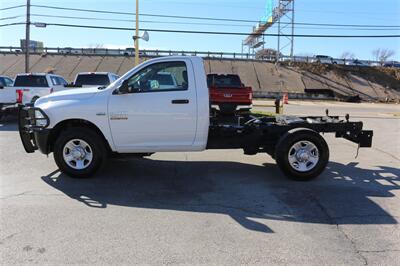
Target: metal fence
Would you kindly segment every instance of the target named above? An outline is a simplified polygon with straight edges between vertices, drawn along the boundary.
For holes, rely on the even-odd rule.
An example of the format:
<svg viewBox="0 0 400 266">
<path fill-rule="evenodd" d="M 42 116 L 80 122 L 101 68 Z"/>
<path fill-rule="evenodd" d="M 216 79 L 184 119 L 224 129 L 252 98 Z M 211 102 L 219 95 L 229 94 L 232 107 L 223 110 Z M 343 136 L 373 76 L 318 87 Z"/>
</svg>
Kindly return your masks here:
<svg viewBox="0 0 400 266">
<path fill-rule="evenodd" d="M 242 53 L 217 52 L 191 51 L 156 50 L 140 50 L 139 54 L 141 57 L 145 57 L 176 56 L 180 55 L 187 56 L 198 56 L 207 58 L 245 60 L 252 60 L 272 62 L 276 62 L 277 60 L 275 55 L 267 56 L 257 56 L 256 54 Z M 71 48 L 73 47 L 55 48 L 46 47 L 31 49 L 29 53 L 36 54 L 50 54 L 73 55 L 104 56 L 134 56 L 135 52 L 133 48 L 121 49 L 93 48 Z M 327 57 L 303 56 L 293 56 L 293 57 L 282 55 L 277 59 L 281 62 L 293 62 L 316 63 L 347 65 L 360 66 L 382 66 L 383 62 L 378 61 L 351 59 L 343 59 Z M 0 53 L 22 54 L 26 52 L 21 47 L 6 46 L 0 46 Z"/>
</svg>

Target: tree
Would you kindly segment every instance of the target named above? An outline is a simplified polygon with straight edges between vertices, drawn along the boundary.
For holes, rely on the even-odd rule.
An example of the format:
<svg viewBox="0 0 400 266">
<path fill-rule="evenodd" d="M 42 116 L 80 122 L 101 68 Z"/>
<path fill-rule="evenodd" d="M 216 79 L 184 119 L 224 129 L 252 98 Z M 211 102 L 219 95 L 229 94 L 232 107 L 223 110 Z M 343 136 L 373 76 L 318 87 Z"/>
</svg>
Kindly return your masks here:
<svg viewBox="0 0 400 266">
<path fill-rule="evenodd" d="M 104 45 L 102 44 L 90 44 L 88 47 L 88 48 L 97 49 L 103 48 Z"/>
<path fill-rule="evenodd" d="M 395 54 L 395 51 L 393 50 L 387 49 L 383 49 L 379 48 L 372 51 L 372 53 L 373 57 L 375 61 L 379 61 L 382 64 Z"/>
<path fill-rule="evenodd" d="M 340 57 L 342 59 L 353 59 L 355 58 L 355 54 L 349 51 L 345 51 L 345 53 L 344 51 Z"/>
</svg>

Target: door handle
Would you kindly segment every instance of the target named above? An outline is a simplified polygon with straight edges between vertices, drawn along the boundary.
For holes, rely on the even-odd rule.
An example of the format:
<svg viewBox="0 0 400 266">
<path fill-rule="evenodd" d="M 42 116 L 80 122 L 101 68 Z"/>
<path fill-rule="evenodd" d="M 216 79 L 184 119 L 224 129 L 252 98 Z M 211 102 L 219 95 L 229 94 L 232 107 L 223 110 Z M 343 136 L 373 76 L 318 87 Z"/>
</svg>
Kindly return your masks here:
<svg viewBox="0 0 400 266">
<path fill-rule="evenodd" d="M 176 100 L 172 100 L 171 103 L 174 104 L 188 104 L 189 102 L 189 100 L 187 99 L 174 99 Z"/>
</svg>

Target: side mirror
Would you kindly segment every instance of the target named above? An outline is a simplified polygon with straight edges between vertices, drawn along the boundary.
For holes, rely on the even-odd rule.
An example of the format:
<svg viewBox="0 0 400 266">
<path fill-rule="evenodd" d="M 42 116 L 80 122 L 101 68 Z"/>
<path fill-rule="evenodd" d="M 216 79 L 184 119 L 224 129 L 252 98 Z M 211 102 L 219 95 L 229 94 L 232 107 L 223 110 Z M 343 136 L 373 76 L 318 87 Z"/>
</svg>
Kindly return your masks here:
<svg viewBox="0 0 400 266">
<path fill-rule="evenodd" d="M 130 91 L 128 85 L 128 80 L 124 80 L 117 90 L 116 89 L 115 94 L 125 94 L 130 93 Z"/>
<path fill-rule="evenodd" d="M 0 89 L 5 89 L 3 88 L 5 87 L 0 85 Z"/>
</svg>

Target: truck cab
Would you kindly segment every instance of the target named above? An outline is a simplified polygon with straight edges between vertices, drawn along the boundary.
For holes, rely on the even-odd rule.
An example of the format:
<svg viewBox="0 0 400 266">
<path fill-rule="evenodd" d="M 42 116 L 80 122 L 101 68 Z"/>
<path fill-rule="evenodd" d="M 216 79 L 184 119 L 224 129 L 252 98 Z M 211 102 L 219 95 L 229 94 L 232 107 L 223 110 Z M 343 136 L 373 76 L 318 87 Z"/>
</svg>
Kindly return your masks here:
<svg viewBox="0 0 400 266">
<path fill-rule="evenodd" d="M 35 103 L 35 108 L 39 108 L 49 119 L 49 125 L 45 128 L 49 132 L 56 132 L 69 123 L 81 123 L 93 125 L 103 134 L 111 151 L 121 153 L 141 153 L 159 151 L 201 150 L 206 147 L 209 122 L 209 97 L 202 59 L 195 57 L 169 57 L 149 60 L 128 72 L 115 82 L 107 87 L 97 87 L 66 90 L 41 98 Z M 48 145 L 43 152 L 48 153 Z M 166 83 L 166 77 L 170 81 Z"/>
</svg>

